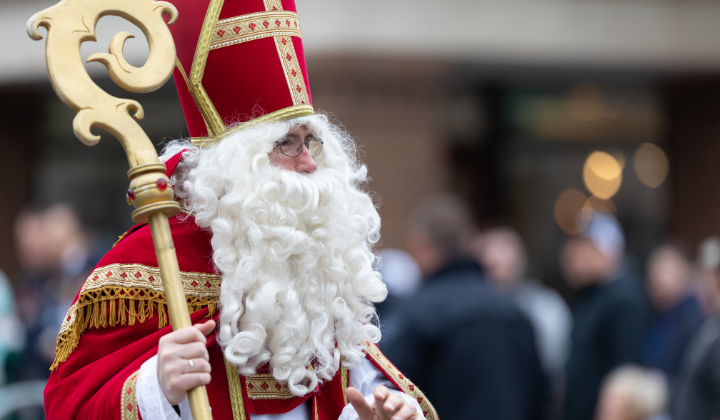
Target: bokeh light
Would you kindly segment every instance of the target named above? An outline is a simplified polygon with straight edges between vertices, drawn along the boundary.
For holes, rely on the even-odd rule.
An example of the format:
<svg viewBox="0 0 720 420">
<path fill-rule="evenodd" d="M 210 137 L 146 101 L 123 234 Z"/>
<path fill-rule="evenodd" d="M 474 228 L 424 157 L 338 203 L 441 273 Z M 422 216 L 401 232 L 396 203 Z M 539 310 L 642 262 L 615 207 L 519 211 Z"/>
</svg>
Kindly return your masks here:
<svg viewBox="0 0 720 420">
<path fill-rule="evenodd" d="M 621 170 L 625 168 L 626 160 L 625 154 L 622 149 L 616 148 L 618 149 L 612 149 L 607 151 L 607 153 L 611 155 L 612 157 L 616 159 L 621 168 Z"/>
<path fill-rule="evenodd" d="M 605 200 L 609 199 L 616 194 L 620 187 L 622 182 L 622 166 L 614 156 L 604 152 L 596 151 L 591 154 L 586 161 L 583 170 L 583 179 L 588 190 L 594 195 L 601 199 Z"/>
<path fill-rule="evenodd" d="M 580 233 L 588 224 L 591 214 L 585 206 L 588 199 L 585 194 L 575 189 L 567 189 L 560 194 L 555 203 L 554 213 L 556 222 L 561 229 L 568 234 L 573 235 Z"/>
<path fill-rule="evenodd" d="M 656 188 L 663 184 L 669 172 L 669 161 L 667 156 L 663 150 L 655 144 L 649 143 L 644 143 L 638 148 L 634 158 L 634 169 L 636 174 L 642 183 L 652 188 Z"/>
</svg>

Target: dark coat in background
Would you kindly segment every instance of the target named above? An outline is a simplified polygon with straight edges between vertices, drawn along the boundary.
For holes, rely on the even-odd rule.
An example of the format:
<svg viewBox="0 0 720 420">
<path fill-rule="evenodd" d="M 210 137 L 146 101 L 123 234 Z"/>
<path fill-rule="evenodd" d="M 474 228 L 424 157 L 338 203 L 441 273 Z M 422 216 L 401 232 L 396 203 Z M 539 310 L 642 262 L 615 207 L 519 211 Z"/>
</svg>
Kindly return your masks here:
<svg viewBox="0 0 720 420">
<path fill-rule="evenodd" d="M 426 280 L 418 294 L 393 313 L 392 330 L 387 332 L 380 346 L 382 350 L 432 401 L 440 418 L 455 420 L 527 420 L 544 419 L 548 408 L 546 383 L 535 344 L 534 334 L 529 320 L 508 300 L 485 284 L 480 266 L 471 261 L 457 261 Z"/>
<path fill-rule="evenodd" d="M 688 346 L 696 335 L 705 321 L 705 317 L 697 300 L 694 296 L 688 296 L 673 308 L 663 312 L 656 313 L 651 326 L 644 339 L 644 362 L 645 366 L 659 369 L 665 373 L 669 382 L 671 399 L 670 406 L 672 410 L 675 406 L 677 394 L 676 392 L 677 384 L 682 365 L 686 355 Z"/>
<path fill-rule="evenodd" d="M 672 417 L 677 420 L 715 420 L 720 418 L 720 315 L 707 321 L 693 340 L 689 346 L 677 390 L 678 400 Z"/>
<path fill-rule="evenodd" d="M 613 369 L 626 364 L 640 364 L 642 360 L 642 341 L 650 321 L 650 307 L 643 288 L 642 280 L 634 266 L 626 263 L 620 271 L 618 278 L 604 285 L 592 286 L 579 291 L 574 297 L 572 306 L 574 321 L 571 343 L 572 348 L 566 371 L 565 420 L 591 420 L 594 415 L 602 382 Z"/>
</svg>

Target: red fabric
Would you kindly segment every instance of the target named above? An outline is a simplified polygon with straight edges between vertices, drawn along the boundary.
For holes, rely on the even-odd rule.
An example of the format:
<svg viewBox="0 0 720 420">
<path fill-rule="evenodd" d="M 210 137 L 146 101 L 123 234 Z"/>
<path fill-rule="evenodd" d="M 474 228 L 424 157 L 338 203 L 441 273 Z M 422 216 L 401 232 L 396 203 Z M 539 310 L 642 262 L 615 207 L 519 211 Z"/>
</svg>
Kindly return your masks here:
<svg viewBox="0 0 720 420">
<path fill-rule="evenodd" d="M 264 0 L 231 0 L 224 3 L 219 18 L 220 20 L 258 12 L 265 11 Z"/>
<path fill-rule="evenodd" d="M 186 272 L 217 273 L 212 262 L 212 247 L 210 243 L 211 233 L 207 230 L 199 228 L 194 222 L 194 217 L 181 214 L 169 219 L 180 270 Z M 142 225 L 120 242 L 100 260 L 97 267 L 118 263 L 141 264 L 152 267 L 157 267 L 158 265 L 149 225 Z"/>
<path fill-rule="evenodd" d="M 283 10 L 292 11 L 297 13 L 297 9 L 295 0 L 281 0 L 281 5 L 282 3 Z"/>
<path fill-rule="evenodd" d="M 227 125 L 243 122 L 294 105 L 275 42 L 272 38 L 262 38 L 221 48 L 210 50 L 203 75 L 202 84 L 219 115 Z M 210 0 L 169 0 L 179 11 L 177 22 L 170 26 L 177 50 L 177 57 L 189 78 L 200 33 Z M 180 71 L 175 69 L 174 78 L 191 137 L 204 137 L 209 135 L 201 113 Z M 224 19 L 266 11 L 263 0 L 238 0 L 224 2 L 218 19 Z M 291 36 L 311 104 L 311 98 L 302 40 Z M 295 0 L 282 0 L 283 10 L 297 12 Z"/>
<path fill-rule="evenodd" d="M 202 84 L 226 123 L 244 122 L 258 116 L 257 111 L 268 113 L 293 105 L 292 99 L 273 37 L 256 40 L 214 50 L 210 52 Z"/>
<path fill-rule="evenodd" d="M 207 8 L 211 0 L 173 0 L 173 5 L 178 9 L 179 15 L 175 23 L 169 27 L 175 43 L 177 57 L 185 71 L 187 77 L 189 78 L 195 53 L 195 48 L 197 44 Z M 174 72 L 174 78 L 187 124 L 192 137 L 203 137 L 208 135 L 203 118 L 187 87 L 184 79 L 177 67 Z"/>
<path fill-rule="evenodd" d="M 173 0 L 172 3 L 177 9 L 179 13 L 178 18 L 174 24 L 169 26 L 172 35 L 176 46 L 176 54 L 186 73 L 189 76 L 191 70 L 197 44 L 210 0 Z"/>
<path fill-rule="evenodd" d="M 209 134 L 205 125 L 203 117 L 192 96 L 179 69 L 175 68 L 173 75 L 173 80 L 174 80 L 188 129 L 190 137 L 207 137 Z"/>
<path fill-rule="evenodd" d="M 182 159 L 184 153 L 190 149 L 185 149 L 174 155 L 169 159 L 165 162 L 166 170 L 165 174 L 167 177 L 171 177 Z"/>
</svg>

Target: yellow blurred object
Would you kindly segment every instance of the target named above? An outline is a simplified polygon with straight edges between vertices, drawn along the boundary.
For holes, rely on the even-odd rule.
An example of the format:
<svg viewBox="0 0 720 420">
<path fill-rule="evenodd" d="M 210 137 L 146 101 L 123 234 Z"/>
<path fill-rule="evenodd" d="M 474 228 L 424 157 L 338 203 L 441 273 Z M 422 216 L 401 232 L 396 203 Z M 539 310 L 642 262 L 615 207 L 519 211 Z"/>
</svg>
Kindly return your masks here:
<svg viewBox="0 0 720 420">
<path fill-rule="evenodd" d="M 588 199 L 583 193 L 575 189 L 568 189 L 562 192 L 556 201 L 554 211 L 555 219 L 559 227 L 565 232 L 571 235 L 579 234 L 586 227 L 590 220 L 591 213 L 585 206 Z"/>
<path fill-rule="evenodd" d="M 634 169 L 636 174 L 642 183 L 652 188 L 656 188 L 663 184 L 669 172 L 669 163 L 668 158 L 664 151 L 656 145 L 649 143 L 644 143 L 638 148 L 634 158 Z"/>
<path fill-rule="evenodd" d="M 613 149 L 608 151 L 607 153 L 611 155 L 612 157 L 616 159 L 621 168 L 621 170 L 625 168 L 626 160 L 626 158 L 624 152 L 619 148 L 615 149 Z"/>
<path fill-rule="evenodd" d="M 616 194 L 620 187 L 622 182 L 622 166 L 614 157 L 607 153 L 596 151 L 591 154 L 586 161 L 583 170 L 583 179 L 588 190 L 593 194 L 599 198 L 605 200 L 609 199 Z"/>
</svg>

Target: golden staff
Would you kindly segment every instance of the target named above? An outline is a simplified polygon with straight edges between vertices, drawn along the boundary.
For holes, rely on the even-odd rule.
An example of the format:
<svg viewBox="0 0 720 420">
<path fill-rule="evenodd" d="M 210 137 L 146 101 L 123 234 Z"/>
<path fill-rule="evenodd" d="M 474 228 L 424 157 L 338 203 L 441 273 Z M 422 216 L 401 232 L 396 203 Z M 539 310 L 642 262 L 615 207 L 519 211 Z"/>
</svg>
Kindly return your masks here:
<svg viewBox="0 0 720 420">
<path fill-rule="evenodd" d="M 120 32 L 113 37 L 109 46 L 109 53 L 92 54 L 87 61 L 105 65 L 113 81 L 128 91 L 142 93 L 154 91 L 164 84 L 172 75 L 176 54 L 173 40 L 167 26 L 176 20 L 178 13 L 175 7 L 168 2 L 149 0 L 62 0 L 61 2 L 32 16 L 27 23 L 27 34 L 34 40 L 43 39 L 37 28 L 41 26 L 47 29 L 46 60 L 49 77 L 55 92 L 64 103 L 77 112 L 73 122 L 74 132 L 81 142 L 90 146 L 97 144 L 101 137 L 91 133 L 90 129 L 95 126 L 106 130 L 119 140 L 125 150 L 129 163 L 130 191 L 134 192 L 132 218 L 137 224 L 149 222 L 163 284 L 171 324 L 175 330 L 192 325 L 181 283 L 179 268 L 168 220 L 180 211 L 180 205 L 173 200 L 173 191 L 165 173 L 166 167 L 159 160 L 154 146 L 137 122 L 145 116 L 141 105 L 135 101 L 113 97 L 98 87 L 89 76 L 82 61 L 80 46 L 84 41 L 96 41 L 95 30 L 98 20 L 104 16 L 113 15 L 126 19 L 142 30 L 149 44 L 149 56 L 145 65 L 139 68 L 130 65 L 122 54 L 124 42 L 134 36 L 128 32 Z M 194 420 L 212 420 L 206 388 L 202 386 L 189 391 L 189 401 Z M 164 14 L 170 18 L 167 25 L 163 19 Z"/>
</svg>

